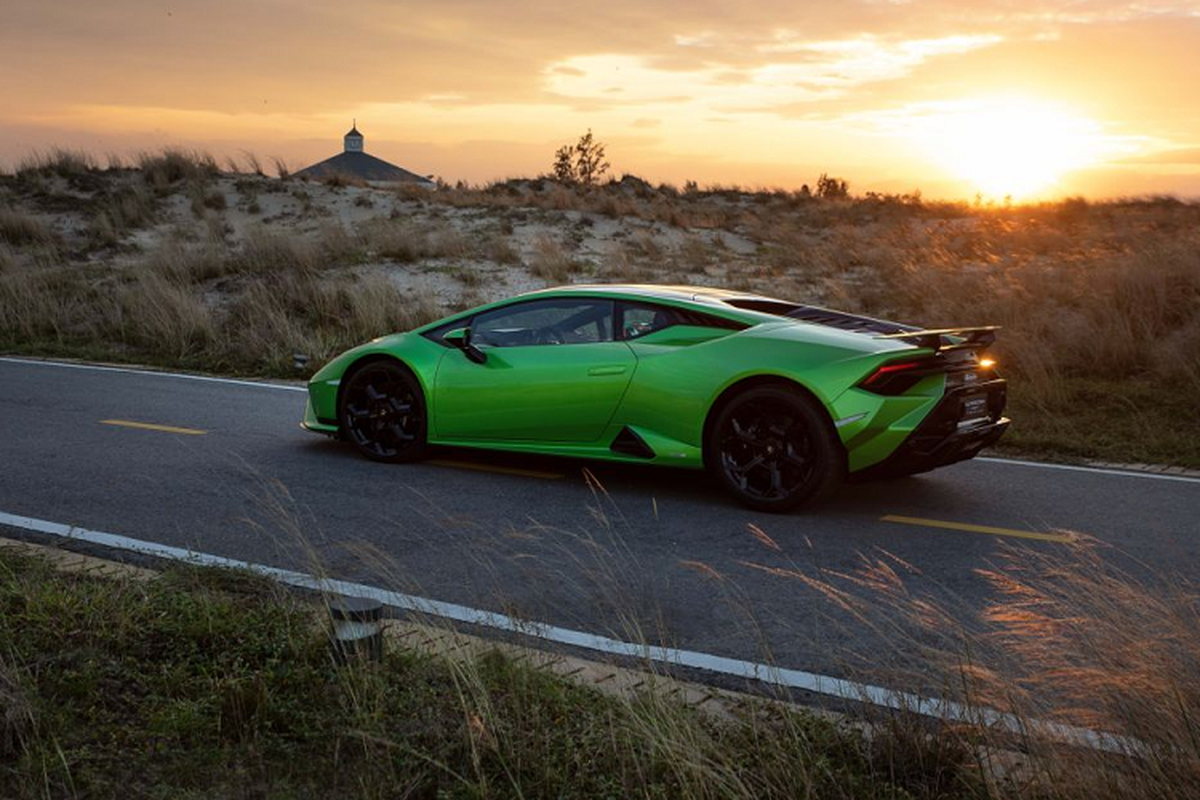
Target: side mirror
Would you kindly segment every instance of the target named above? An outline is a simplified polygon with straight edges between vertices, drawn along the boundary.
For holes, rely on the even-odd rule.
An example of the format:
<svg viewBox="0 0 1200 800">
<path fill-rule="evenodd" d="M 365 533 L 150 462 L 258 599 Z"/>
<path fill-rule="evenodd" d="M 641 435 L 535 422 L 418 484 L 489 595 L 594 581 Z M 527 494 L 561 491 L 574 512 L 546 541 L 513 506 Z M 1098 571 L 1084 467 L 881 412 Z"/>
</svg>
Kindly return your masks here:
<svg viewBox="0 0 1200 800">
<path fill-rule="evenodd" d="M 483 364 L 487 359 L 486 354 L 471 343 L 471 331 L 469 327 L 463 327 L 450 330 L 442 336 L 443 341 L 462 351 L 467 358 L 475 363 Z"/>
</svg>

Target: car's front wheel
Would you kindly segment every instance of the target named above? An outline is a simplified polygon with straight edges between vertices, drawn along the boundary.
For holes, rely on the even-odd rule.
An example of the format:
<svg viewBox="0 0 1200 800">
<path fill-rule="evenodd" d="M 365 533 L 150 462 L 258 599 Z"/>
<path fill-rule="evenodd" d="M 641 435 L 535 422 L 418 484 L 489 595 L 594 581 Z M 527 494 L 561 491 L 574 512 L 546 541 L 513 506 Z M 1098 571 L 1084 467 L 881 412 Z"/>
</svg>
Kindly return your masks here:
<svg viewBox="0 0 1200 800">
<path fill-rule="evenodd" d="M 844 451 L 820 410 L 805 396 L 780 385 L 749 389 L 737 395 L 719 411 L 707 443 L 707 462 L 716 478 L 744 505 L 758 510 L 779 512 L 793 509 L 826 495 L 841 481 L 845 471 Z"/>
<path fill-rule="evenodd" d="M 415 378 L 399 363 L 381 360 L 367 363 L 349 375 L 343 388 L 340 415 L 341 430 L 361 454 L 373 460 L 393 463 L 417 460 L 426 453 L 426 418 L 423 394 Z"/>
</svg>

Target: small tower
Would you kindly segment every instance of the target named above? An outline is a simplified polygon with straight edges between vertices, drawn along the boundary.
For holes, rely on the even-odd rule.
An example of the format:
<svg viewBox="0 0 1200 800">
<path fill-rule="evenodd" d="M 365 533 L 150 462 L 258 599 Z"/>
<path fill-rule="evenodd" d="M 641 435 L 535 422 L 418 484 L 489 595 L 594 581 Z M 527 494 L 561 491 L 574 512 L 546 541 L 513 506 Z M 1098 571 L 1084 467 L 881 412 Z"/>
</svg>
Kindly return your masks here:
<svg viewBox="0 0 1200 800">
<path fill-rule="evenodd" d="M 344 139 L 344 151 L 348 153 L 355 152 L 363 152 L 363 145 L 364 137 L 357 129 L 355 120 L 350 131 L 345 134 Z"/>
</svg>

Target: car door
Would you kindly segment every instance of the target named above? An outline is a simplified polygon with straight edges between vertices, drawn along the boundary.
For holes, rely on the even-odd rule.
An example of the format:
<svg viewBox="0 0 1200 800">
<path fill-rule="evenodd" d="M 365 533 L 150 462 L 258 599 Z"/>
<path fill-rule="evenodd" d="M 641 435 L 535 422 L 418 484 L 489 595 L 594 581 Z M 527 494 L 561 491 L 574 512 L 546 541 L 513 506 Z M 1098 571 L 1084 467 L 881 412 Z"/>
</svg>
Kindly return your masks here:
<svg viewBox="0 0 1200 800">
<path fill-rule="evenodd" d="M 637 360 L 628 346 L 613 336 L 614 303 L 610 300 L 591 298 L 550 298 L 524 301 L 483 312 L 471 319 L 471 343 L 486 355 L 484 363 L 476 363 L 457 351 L 446 352 L 439 365 L 434 388 L 434 419 L 436 434 L 440 440 L 493 440 L 586 443 L 598 440 L 612 417 L 634 371 Z"/>
</svg>

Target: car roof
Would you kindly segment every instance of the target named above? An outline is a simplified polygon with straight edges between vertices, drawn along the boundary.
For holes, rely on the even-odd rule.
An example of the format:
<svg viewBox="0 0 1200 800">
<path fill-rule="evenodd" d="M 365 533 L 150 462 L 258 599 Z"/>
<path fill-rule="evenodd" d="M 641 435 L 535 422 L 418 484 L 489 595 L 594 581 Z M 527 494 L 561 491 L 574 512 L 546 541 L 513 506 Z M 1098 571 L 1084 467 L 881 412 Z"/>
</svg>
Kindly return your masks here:
<svg viewBox="0 0 1200 800">
<path fill-rule="evenodd" d="M 601 295 L 703 304 L 724 312 L 733 312 L 733 316 L 744 317 L 746 312 L 726 302 L 735 299 L 749 299 L 781 302 L 775 299 L 751 293 L 701 286 L 641 284 L 573 284 L 529 292 L 518 296 L 524 298 L 542 296 Z M 755 311 L 750 313 L 760 316 Z"/>
<path fill-rule="evenodd" d="M 783 302 L 751 293 L 697 286 L 640 284 L 572 284 L 532 291 L 512 296 L 448 316 L 415 329 L 421 333 L 478 313 L 520 302 L 541 298 L 564 297 L 602 297 L 653 300 L 683 306 L 697 306 L 716 315 L 752 326 L 767 323 L 796 322 L 782 317 L 728 304 L 729 300 L 755 300 Z"/>
</svg>

